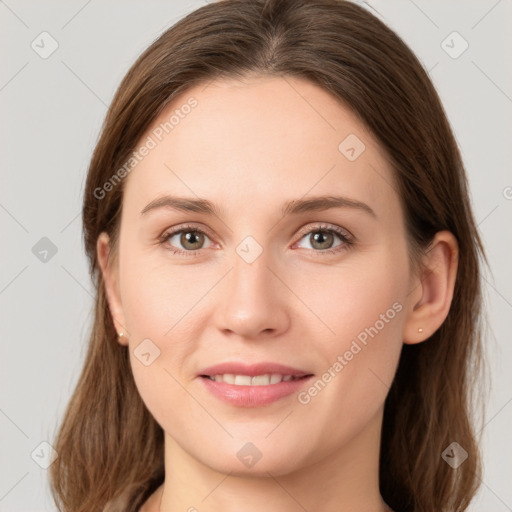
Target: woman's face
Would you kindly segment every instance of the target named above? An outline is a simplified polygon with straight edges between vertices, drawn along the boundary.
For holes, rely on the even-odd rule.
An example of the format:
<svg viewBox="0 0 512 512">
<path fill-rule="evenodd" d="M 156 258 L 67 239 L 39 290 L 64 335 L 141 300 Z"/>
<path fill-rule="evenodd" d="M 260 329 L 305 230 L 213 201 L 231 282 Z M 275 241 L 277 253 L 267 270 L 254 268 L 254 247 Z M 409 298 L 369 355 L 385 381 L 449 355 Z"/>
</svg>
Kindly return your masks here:
<svg viewBox="0 0 512 512">
<path fill-rule="evenodd" d="M 284 474 L 319 461 L 338 451 L 377 438 L 384 401 L 397 366 L 412 301 L 421 297 L 412 286 L 402 211 L 391 170 L 380 147 L 359 119 L 321 88 L 302 79 L 266 77 L 239 82 L 223 80 L 195 87 L 177 96 L 139 143 L 139 161 L 126 178 L 119 244 L 119 261 L 109 285 L 109 301 L 118 330 L 127 332 L 132 369 L 139 392 L 151 413 L 177 447 L 203 464 L 226 473 Z M 273 367 L 269 364 L 288 366 L 307 378 L 276 383 L 294 371 Z M 201 375 L 218 373 L 247 375 L 216 382 Z M 272 380 L 247 381 L 250 373 L 276 375 Z M 171 207 L 171 200 L 153 203 L 168 196 L 191 209 Z M 310 202 L 321 197 L 344 198 L 327 204 Z M 224 363 L 240 364 L 239 368 L 204 369 Z M 208 201 L 214 212 L 196 204 Z"/>
</svg>

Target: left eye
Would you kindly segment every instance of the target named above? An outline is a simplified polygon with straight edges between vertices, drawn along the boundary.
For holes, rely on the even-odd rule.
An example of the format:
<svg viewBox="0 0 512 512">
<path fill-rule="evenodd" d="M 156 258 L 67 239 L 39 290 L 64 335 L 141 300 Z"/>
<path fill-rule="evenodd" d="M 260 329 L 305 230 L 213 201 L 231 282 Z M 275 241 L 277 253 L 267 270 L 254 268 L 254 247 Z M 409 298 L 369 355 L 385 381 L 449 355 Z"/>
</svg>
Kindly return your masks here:
<svg viewBox="0 0 512 512">
<path fill-rule="evenodd" d="M 314 228 L 313 230 L 309 230 L 301 239 L 309 240 L 312 247 L 305 247 L 309 249 L 316 249 L 316 252 L 328 251 L 331 252 L 337 251 L 340 245 L 348 245 L 352 242 L 347 235 L 337 229 L 327 228 Z M 337 237 L 341 240 L 340 244 L 333 246 L 333 240 Z"/>
<path fill-rule="evenodd" d="M 306 249 L 317 249 L 321 251 L 332 248 L 332 244 L 335 237 L 342 238 L 342 235 L 332 230 L 322 229 L 316 229 L 309 232 L 304 235 L 301 240 L 305 239 L 309 241 L 312 247 L 306 247 Z"/>
</svg>

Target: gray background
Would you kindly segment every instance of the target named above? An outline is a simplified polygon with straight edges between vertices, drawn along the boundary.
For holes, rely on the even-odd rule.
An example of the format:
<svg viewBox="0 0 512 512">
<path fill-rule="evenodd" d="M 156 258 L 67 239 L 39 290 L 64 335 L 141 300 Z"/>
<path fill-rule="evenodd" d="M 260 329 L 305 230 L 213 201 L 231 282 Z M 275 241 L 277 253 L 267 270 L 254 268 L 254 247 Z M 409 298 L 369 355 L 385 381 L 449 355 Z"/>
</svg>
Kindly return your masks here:
<svg viewBox="0 0 512 512">
<path fill-rule="evenodd" d="M 139 53 L 179 18 L 203 5 L 204 1 L 155 1 L 69 0 L 65 2 L 0 0 L 1 73 L 0 80 L 1 124 L 1 161 L 0 218 L 2 233 L 0 279 L 1 334 L 0 457 L 0 512 L 55 510 L 46 483 L 46 471 L 32 459 L 45 461 L 50 452 L 41 442 L 50 441 L 81 370 L 93 304 L 87 266 L 82 247 L 80 208 L 87 166 L 105 113 L 118 84 Z M 512 204 L 511 141 L 512 107 L 512 72 L 510 61 L 512 0 L 449 1 L 403 0 L 397 1 L 371 0 L 366 6 L 401 35 L 423 62 L 439 92 L 460 145 L 468 174 L 475 215 L 488 252 L 492 274 L 485 273 L 485 295 L 491 332 L 486 342 L 492 386 L 489 396 L 482 444 L 486 464 L 482 488 L 470 510 L 477 512 L 512 512 L 511 457 L 512 396 L 510 322 L 512 311 L 512 284 L 510 267 Z M 43 52 L 40 34 L 46 31 L 58 42 L 58 49 L 45 60 L 30 46 L 34 40 Z M 47 237 L 58 251 L 54 255 L 41 253 L 40 239 Z M 470 46 L 458 57 L 463 41 L 450 34 L 456 30 Z M 45 35 L 44 49 L 49 50 L 51 40 Z"/>
</svg>

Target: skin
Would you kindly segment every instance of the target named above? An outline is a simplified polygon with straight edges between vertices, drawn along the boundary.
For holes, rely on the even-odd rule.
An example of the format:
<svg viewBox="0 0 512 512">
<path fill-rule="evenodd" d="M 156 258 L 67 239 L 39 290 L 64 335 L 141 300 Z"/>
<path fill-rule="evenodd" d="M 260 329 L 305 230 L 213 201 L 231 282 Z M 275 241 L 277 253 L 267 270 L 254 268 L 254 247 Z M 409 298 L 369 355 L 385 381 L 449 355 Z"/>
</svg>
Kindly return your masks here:
<svg viewBox="0 0 512 512">
<path fill-rule="evenodd" d="M 457 243 L 451 232 L 439 231 L 423 261 L 423 271 L 414 274 L 408 257 L 403 210 L 393 182 L 393 173 L 377 140 L 352 112 L 323 89 L 300 78 L 252 77 L 240 81 L 224 79 L 189 89 L 174 99 L 142 139 L 192 96 L 199 104 L 125 177 L 118 259 L 109 259 L 109 237 L 102 232 L 96 247 L 117 332 L 129 333 L 120 342 L 129 348 L 133 374 L 142 399 L 165 433 L 165 482 L 140 509 L 145 512 L 269 510 L 273 511 L 374 512 L 389 510 L 378 491 L 379 448 L 384 402 L 395 373 L 403 343 L 422 343 L 443 323 L 449 311 L 457 268 Z M 300 404 L 295 393 L 264 407 L 242 408 L 221 402 L 207 391 L 197 375 L 205 367 L 225 361 L 271 361 L 303 369 L 320 377 L 367 327 L 371 326 L 396 302 L 403 307 L 308 404 Z M 377 216 L 352 208 L 335 208 L 283 217 L 279 211 L 286 200 L 329 194 L 346 196 L 367 203 Z M 162 208 L 140 215 L 146 205 L 163 194 L 208 199 L 223 209 L 218 216 Z M 177 234 L 159 245 L 159 236 L 188 222 L 208 233 L 202 241 L 187 245 Z M 321 246 L 313 237 L 321 224 L 343 228 L 356 239 L 349 247 L 335 233 Z M 236 247 L 250 234 L 264 250 L 251 265 L 236 253 Z M 133 351 L 147 337 L 160 349 L 160 356 L 147 367 L 136 358 Z M 337 147 L 351 133 L 365 143 L 365 149 L 355 161 L 349 161 Z M 249 441 L 263 454 L 255 465 L 247 468 L 235 454 Z M 196 256 L 173 254 L 168 247 L 184 251 L 199 247 Z M 321 254 L 322 248 L 343 248 L 335 254 Z"/>
</svg>

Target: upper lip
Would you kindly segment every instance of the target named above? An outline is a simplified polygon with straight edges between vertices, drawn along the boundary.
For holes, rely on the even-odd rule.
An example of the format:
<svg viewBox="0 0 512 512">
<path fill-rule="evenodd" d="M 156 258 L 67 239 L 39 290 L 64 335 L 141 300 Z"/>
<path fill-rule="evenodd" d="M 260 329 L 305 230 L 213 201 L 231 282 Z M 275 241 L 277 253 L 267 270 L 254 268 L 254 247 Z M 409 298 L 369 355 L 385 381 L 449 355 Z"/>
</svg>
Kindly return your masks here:
<svg viewBox="0 0 512 512">
<path fill-rule="evenodd" d="M 299 369 L 272 362 L 262 362 L 254 364 L 247 364 L 239 362 L 224 362 L 219 364 L 205 368 L 199 372 L 200 377 L 201 375 L 211 376 L 224 374 L 245 375 L 253 377 L 254 376 L 270 374 L 290 375 L 300 377 L 312 374 L 309 372 Z"/>
</svg>

